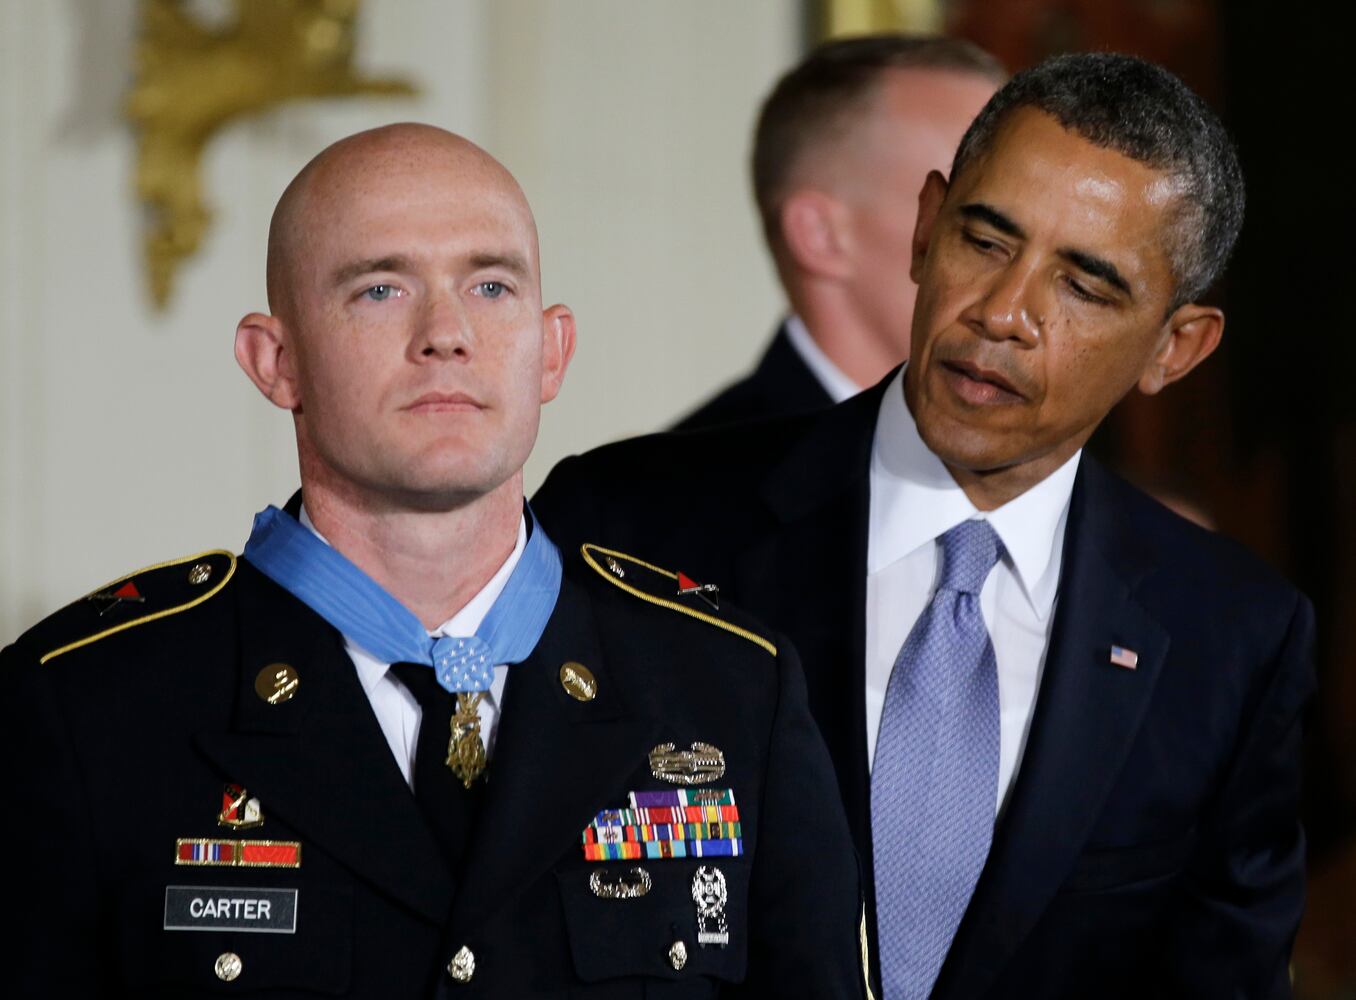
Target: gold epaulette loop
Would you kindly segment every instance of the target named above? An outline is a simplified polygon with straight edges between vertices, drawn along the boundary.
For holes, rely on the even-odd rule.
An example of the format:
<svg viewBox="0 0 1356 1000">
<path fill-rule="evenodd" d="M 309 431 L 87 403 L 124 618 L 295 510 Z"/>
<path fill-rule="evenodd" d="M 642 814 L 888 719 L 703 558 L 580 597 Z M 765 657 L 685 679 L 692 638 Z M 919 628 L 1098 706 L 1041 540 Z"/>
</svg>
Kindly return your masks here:
<svg viewBox="0 0 1356 1000">
<path fill-rule="evenodd" d="M 237 564 L 236 555 L 224 550 L 210 550 L 198 554 L 153 565 L 114 580 L 69 606 L 60 614 L 76 616 L 77 609 L 91 608 L 78 624 L 84 628 L 95 627 L 97 631 L 52 650 L 41 657 L 39 662 L 45 664 L 62 655 L 123 631 L 186 611 L 207 601 L 221 591 L 234 575 Z M 136 616 L 108 625 L 103 617 L 124 606 L 138 605 L 148 610 Z"/>
</svg>

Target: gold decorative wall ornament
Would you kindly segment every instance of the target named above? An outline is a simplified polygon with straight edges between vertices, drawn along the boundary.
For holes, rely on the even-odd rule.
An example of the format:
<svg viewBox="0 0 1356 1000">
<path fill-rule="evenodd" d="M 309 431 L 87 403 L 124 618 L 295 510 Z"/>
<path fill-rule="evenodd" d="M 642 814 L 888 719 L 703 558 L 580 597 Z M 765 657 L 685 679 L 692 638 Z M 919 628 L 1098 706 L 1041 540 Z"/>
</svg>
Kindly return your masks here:
<svg viewBox="0 0 1356 1000">
<path fill-rule="evenodd" d="M 208 24 L 193 15 L 182 0 L 141 0 L 141 32 L 136 51 L 136 78 L 127 103 L 127 117 L 140 130 L 136 183 L 138 196 L 145 208 L 144 249 L 150 292 L 158 308 L 167 305 L 178 266 L 198 249 L 212 215 L 202 195 L 201 162 L 205 145 L 227 124 L 295 99 L 361 95 L 410 95 L 416 91 L 404 80 L 362 77 L 353 66 L 355 22 L 360 0 L 222 0 L 235 16 L 223 25 Z"/>
<path fill-rule="evenodd" d="M 944 29 L 947 0 L 824 0 L 822 11 L 822 32 L 824 38 L 888 31 L 904 31 L 926 34 L 941 34 Z"/>
</svg>

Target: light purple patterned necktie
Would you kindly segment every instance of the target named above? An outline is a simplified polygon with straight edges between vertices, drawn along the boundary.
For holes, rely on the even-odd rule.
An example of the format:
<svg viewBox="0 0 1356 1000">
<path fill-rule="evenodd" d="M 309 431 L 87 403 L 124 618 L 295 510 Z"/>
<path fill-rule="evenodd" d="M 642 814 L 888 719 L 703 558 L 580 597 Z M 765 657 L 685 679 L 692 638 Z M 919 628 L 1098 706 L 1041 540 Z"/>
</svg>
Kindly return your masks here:
<svg viewBox="0 0 1356 1000">
<path fill-rule="evenodd" d="M 987 521 L 969 520 L 941 535 L 941 583 L 900 650 L 888 682 L 871 779 L 872 833 L 881 972 L 885 1000 L 912 1000 L 929 996 L 988 855 L 994 825 L 1000 743 L 1000 720 L 995 653 L 979 607 L 979 591 L 1002 553 L 1001 541 Z"/>
</svg>

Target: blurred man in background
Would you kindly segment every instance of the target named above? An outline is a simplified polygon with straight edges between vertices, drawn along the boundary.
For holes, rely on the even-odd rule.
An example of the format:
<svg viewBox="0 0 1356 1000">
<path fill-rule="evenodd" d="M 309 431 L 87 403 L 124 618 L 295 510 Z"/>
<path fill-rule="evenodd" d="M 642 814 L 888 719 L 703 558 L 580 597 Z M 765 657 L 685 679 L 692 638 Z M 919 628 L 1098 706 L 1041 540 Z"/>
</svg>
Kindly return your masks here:
<svg viewBox="0 0 1356 1000">
<path fill-rule="evenodd" d="M 1007 75 L 997 59 L 963 40 L 889 34 L 836 40 L 820 46 L 780 80 L 764 104 L 757 123 L 752 156 L 753 187 L 768 245 L 791 310 L 754 372 L 722 391 L 676 425 L 685 429 L 824 408 L 872 385 L 907 356 L 916 285 L 909 276 L 910 243 L 917 214 L 918 194 L 929 171 L 946 169 L 966 128 Z"/>
</svg>

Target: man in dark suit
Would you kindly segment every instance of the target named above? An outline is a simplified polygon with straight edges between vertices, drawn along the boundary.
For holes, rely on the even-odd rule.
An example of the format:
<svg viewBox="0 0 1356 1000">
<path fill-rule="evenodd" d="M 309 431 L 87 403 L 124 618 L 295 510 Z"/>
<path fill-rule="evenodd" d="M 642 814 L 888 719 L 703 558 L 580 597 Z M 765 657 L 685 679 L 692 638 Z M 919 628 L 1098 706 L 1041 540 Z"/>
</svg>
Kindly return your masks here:
<svg viewBox="0 0 1356 1000">
<path fill-rule="evenodd" d="M 1133 387 L 1152 394 L 1186 375 L 1218 345 L 1224 315 L 1199 300 L 1222 268 L 1242 224 L 1243 181 L 1231 143 L 1214 114 L 1173 75 L 1128 56 L 1063 56 L 1018 75 L 987 105 L 963 140 L 948 180 L 933 173 L 922 193 L 912 272 L 920 285 L 911 361 L 870 390 L 820 415 L 620 443 L 559 464 L 533 502 L 556 538 L 582 532 L 619 545 L 637 544 L 787 632 L 804 657 L 812 709 L 830 747 L 864 869 L 874 874 L 874 925 L 886 997 L 1287 997 L 1289 948 L 1303 907 L 1303 839 L 1297 812 L 1301 712 L 1313 691 L 1309 601 L 1237 545 L 1178 518 L 1080 452 L 1112 405 Z"/>
<path fill-rule="evenodd" d="M 753 140 L 752 183 L 768 247 L 791 309 L 753 372 L 719 392 L 674 427 L 683 430 L 762 417 L 820 410 L 873 384 L 907 356 L 915 286 L 908 278 L 909 252 L 919 192 L 929 171 L 946 168 L 967 126 L 1007 75 L 997 60 L 970 43 L 956 39 L 884 34 L 837 40 L 822 44 L 779 80 L 761 109 Z"/>
<path fill-rule="evenodd" d="M 2 845 L 14 868 L 3 960 L 11 990 L 25 996 L 205 996 L 240 990 L 267 996 L 442 997 L 738 996 L 861 997 L 863 989 L 859 876 L 829 761 L 806 704 L 803 678 L 792 649 L 731 609 L 673 591 L 673 575 L 619 552 L 585 548 L 563 558 L 522 502 L 522 472 L 544 403 L 556 395 L 574 346 L 573 317 L 563 306 L 541 307 L 535 225 L 522 193 L 503 167 L 469 142 L 428 126 L 400 125 L 358 134 L 321 152 L 283 194 L 269 234 L 269 315 L 249 313 L 237 327 L 236 358 L 263 395 L 294 416 L 303 493 L 259 515 L 242 558 L 219 550 L 127 575 L 52 616 L 0 653 L 6 696 L 0 709 L 12 809 Z"/>
</svg>

